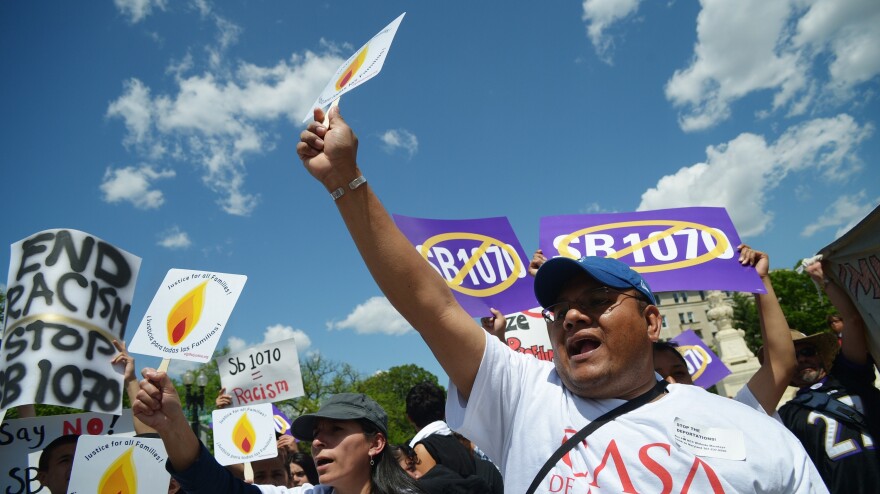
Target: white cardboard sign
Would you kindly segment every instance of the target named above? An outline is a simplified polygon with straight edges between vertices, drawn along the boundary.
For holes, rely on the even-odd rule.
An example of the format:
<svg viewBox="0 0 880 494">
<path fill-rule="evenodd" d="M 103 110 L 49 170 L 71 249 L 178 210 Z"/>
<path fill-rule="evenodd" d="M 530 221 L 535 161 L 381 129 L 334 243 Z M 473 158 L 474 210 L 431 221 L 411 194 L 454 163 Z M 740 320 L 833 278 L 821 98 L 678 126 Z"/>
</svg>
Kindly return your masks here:
<svg viewBox="0 0 880 494">
<path fill-rule="evenodd" d="M 272 405 L 268 403 L 256 405 L 216 410 L 212 411 L 212 418 L 214 434 L 214 456 L 221 465 L 227 465 L 248 462 L 278 456 L 275 434 L 275 429 Z"/>
<path fill-rule="evenodd" d="M 111 365 L 110 361 L 117 352 L 112 343 L 113 338 L 123 342 L 141 259 L 85 232 L 67 229 L 54 229 L 37 233 L 12 245 L 6 296 L 6 323 L 0 355 L 0 409 L 29 404 L 52 404 L 112 414 L 121 414 L 122 372 Z"/>
<path fill-rule="evenodd" d="M 141 354 L 204 363 L 209 361 L 221 336 L 222 332 L 247 280 L 247 276 L 241 275 L 180 269 L 170 269 L 153 299 L 129 347 L 129 351 Z"/>
<path fill-rule="evenodd" d="M 505 339 L 511 350 L 521 353 L 531 355 L 540 360 L 553 361 L 553 351 L 546 325 L 541 312 L 542 308 L 538 307 L 530 310 L 505 315 L 506 321 Z"/>
<path fill-rule="evenodd" d="M 226 388 L 228 394 L 232 396 L 232 407 L 274 402 L 304 396 L 302 380 L 295 341 L 291 338 L 283 341 L 256 346 L 238 353 L 217 358 L 218 368 L 222 386 Z"/>
<path fill-rule="evenodd" d="M 104 493 L 129 494 L 152 492 L 165 492 L 170 480 L 170 476 L 165 467 L 167 454 L 161 439 L 105 436 L 83 436 L 78 440 L 68 488 L 68 494 Z"/>
<path fill-rule="evenodd" d="M 339 67 L 333 75 L 327 85 L 311 107 L 303 120 L 303 124 L 312 118 L 314 108 L 324 108 L 338 98 L 374 77 L 380 72 L 399 26 L 406 13 L 403 13 L 377 34 Z"/>
</svg>

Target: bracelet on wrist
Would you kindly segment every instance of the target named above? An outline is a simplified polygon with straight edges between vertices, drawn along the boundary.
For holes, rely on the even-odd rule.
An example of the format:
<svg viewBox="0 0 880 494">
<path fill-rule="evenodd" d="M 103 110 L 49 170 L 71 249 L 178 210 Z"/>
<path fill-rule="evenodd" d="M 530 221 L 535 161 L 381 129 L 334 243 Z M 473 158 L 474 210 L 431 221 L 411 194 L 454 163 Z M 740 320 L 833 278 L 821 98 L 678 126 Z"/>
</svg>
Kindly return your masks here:
<svg viewBox="0 0 880 494">
<path fill-rule="evenodd" d="M 366 178 L 361 174 L 347 185 L 350 190 L 354 190 L 362 185 L 367 182 Z M 330 194 L 335 202 L 345 194 L 345 189 L 342 187 L 338 187 L 337 189 L 333 190 Z"/>
</svg>

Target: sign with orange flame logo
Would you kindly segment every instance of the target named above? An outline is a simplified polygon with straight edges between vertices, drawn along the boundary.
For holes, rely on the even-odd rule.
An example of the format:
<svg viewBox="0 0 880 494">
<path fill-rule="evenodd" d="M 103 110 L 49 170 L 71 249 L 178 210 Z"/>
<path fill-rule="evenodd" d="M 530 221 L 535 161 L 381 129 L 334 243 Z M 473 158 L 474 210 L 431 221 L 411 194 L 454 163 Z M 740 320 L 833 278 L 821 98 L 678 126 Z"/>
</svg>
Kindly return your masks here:
<svg viewBox="0 0 880 494">
<path fill-rule="evenodd" d="M 100 479 L 98 487 L 98 494 L 137 494 L 137 473 L 132 458 L 134 449 L 133 445 L 121 455 L 109 466 Z"/>
<path fill-rule="evenodd" d="M 209 361 L 247 279 L 244 275 L 177 269 L 170 269 L 149 307 L 128 348 L 131 352 L 173 359 L 188 360 L 203 363 Z"/>
<path fill-rule="evenodd" d="M 214 434 L 214 456 L 221 465 L 226 465 L 278 456 L 275 438 L 274 416 L 271 403 L 257 405 L 215 410 L 212 415 Z"/>
<path fill-rule="evenodd" d="M 86 493 L 109 494 L 132 494 L 156 492 L 159 485 L 167 486 L 170 479 L 168 472 L 164 468 L 167 455 L 161 440 L 155 439 L 114 436 L 81 436 L 77 444 L 68 490 L 71 494 Z"/>
<path fill-rule="evenodd" d="M 324 108 L 338 98 L 377 75 L 381 70 L 398 28 L 405 14 L 403 13 L 377 34 L 339 67 L 331 78 L 327 85 L 311 107 L 303 119 L 304 123 L 310 120 L 313 115 L 312 109 L 319 107 Z"/>
<path fill-rule="evenodd" d="M 198 323 L 204 304 L 204 297 L 207 281 L 204 281 L 183 296 L 174 306 L 168 316 L 167 320 L 168 340 L 172 346 L 177 346 L 189 335 Z"/>
<path fill-rule="evenodd" d="M 253 427 L 245 412 L 238 420 L 232 430 L 232 442 L 241 453 L 245 455 L 250 454 L 253 450 L 256 435 Z"/>
</svg>

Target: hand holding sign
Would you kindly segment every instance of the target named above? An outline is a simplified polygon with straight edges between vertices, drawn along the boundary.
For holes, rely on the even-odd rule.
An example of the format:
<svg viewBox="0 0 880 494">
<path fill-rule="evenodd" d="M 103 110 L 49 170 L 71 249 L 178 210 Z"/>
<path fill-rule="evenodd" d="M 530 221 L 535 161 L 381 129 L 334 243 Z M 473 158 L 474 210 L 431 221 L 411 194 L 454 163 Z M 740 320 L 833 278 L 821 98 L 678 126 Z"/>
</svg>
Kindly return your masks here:
<svg viewBox="0 0 880 494">
<path fill-rule="evenodd" d="M 169 430 L 173 427 L 176 421 L 186 421 L 179 396 L 169 376 L 163 372 L 158 372 L 151 368 L 145 368 L 142 372 L 144 379 L 140 383 L 140 390 L 137 395 L 137 399 L 132 405 L 132 414 L 145 424 L 161 432 Z"/>
<path fill-rule="evenodd" d="M 314 111 L 315 120 L 301 134 L 301 140 L 297 145 L 297 152 L 308 172 L 327 187 L 328 192 L 347 184 L 360 175 L 356 162 L 356 157 L 358 142 L 357 137 L 340 115 L 338 107 L 332 107 L 329 112 L 329 128 L 321 123 L 324 118 L 324 113 L 320 108 Z"/>
</svg>

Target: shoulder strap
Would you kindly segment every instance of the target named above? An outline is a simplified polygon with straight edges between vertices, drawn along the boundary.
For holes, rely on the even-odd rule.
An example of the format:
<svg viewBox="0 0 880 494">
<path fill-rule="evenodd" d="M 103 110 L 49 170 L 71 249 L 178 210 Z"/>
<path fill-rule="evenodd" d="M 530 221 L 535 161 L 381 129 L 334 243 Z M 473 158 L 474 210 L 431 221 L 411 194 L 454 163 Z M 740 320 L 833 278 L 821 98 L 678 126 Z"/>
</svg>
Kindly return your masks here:
<svg viewBox="0 0 880 494">
<path fill-rule="evenodd" d="M 592 421 L 561 445 L 545 463 L 533 480 L 526 493 L 533 494 L 543 479 L 565 454 L 581 442 L 590 434 L 602 426 L 619 416 L 634 410 L 651 401 L 660 395 L 666 392 L 668 382 L 660 380 L 656 382 L 655 386 L 645 393 L 609 411 Z"/>
<path fill-rule="evenodd" d="M 839 400 L 835 396 L 843 394 L 835 390 L 824 392 L 820 390 L 814 390 L 809 392 L 800 394 L 790 401 L 802 407 L 825 413 L 836 419 L 854 424 L 866 430 L 867 425 L 862 414 L 855 409 Z"/>
</svg>

